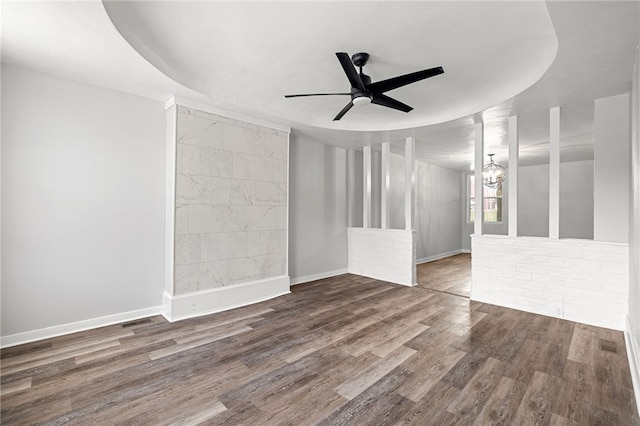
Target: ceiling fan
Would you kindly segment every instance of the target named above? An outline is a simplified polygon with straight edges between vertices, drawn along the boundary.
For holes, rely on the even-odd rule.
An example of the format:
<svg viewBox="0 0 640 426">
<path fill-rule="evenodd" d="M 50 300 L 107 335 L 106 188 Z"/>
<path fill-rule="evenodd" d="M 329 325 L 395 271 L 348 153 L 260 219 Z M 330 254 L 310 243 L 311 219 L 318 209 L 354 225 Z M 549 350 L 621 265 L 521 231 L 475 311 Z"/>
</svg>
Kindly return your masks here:
<svg viewBox="0 0 640 426">
<path fill-rule="evenodd" d="M 364 52 L 356 53 L 350 58 L 347 52 L 337 52 L 336 55 L 351 85 L 350 93 L 326 93 L 304 94 L 285 95 L 285 98 L 313 96 L 351 95 L 351 101 L 335 116 L 334 121 L 340 120 L 354 105 L 364 105 L 372 103 L 408 113 L 413 108 L 399 101 L 383 94 L 385 92 L 434 76 L 445 73 L 441 66 L 429 69 L 403 75 L 372 83 L 370 77 L 364 74 L 362 70 L 369 58 L 369 54 Z M 359 73 L 353 66 L 359 67 Z"/>
</svg>

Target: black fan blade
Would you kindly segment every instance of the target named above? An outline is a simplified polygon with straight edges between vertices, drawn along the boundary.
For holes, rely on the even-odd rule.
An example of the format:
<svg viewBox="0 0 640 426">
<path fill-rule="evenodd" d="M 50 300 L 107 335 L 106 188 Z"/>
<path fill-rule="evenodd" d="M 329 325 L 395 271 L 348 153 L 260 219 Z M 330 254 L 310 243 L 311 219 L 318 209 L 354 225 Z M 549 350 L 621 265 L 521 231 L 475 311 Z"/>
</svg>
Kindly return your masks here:
<svg viewBox="0 0 640 426">
<path fill-rule="evenodd" d="M 350 101 L 337 115 L 333 120 L 333 121 L 337 121 L 341 119 L 353 106 L 353 102 Z"/>
<path fill-rule="evenodd" d="M 370 84 L 367 89 L 374 94 L 383 93 L 409 84 L 444 73 L 442 66 L 433 68 L 404 75 L 384 80 Z"/>
<path fill-rule="evenodd" d="M 391 108 L 402 111 L 407 113 L 413 109 L 413 108 L 403 103 L 383 94 L 375 94 L 373 97 L 371 102 L 375 104 Z"/>
<path fill-rule="evenodd" d="M 350 58 L 348 54 L 344 52 L 337 52 L 336 55 L 352 87 L 358 89 L 363 92 L 366 90 L 364 85 Z"/>
<path fill-rule="evenodd" d="M 316 96 L 323 96 L 342 95 L 350 95 L 350 93 L 317 93 L 315 94 L 300 94 L 288 95 L 284 95 L 285 98 L 301 97 Z"/>
</svg>

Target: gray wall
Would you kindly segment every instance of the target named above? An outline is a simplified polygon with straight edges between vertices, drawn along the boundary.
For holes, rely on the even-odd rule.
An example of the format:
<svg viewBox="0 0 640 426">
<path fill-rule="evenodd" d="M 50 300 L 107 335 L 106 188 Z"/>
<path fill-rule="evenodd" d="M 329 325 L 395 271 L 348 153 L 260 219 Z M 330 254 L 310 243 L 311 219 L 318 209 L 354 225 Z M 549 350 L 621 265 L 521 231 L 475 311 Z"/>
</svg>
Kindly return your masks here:
<svg viewBox="0 0 640 426">
<path fill-rule="evenodd" d="M 165 158 L 164 107 L 162 103 L 2 64 L 2 332 L 3 336 L 115 314 L 160 306 L 164 280 L 164 176 Z"/>
<path fill-rule="evenodd" d="M 289 275 L 294 283 L 301 278 L 347 269 L 347 163 L 345 150 L 309 140 L 303 135 L 293 130 L 290 137 L 290 157 L 289 180 L 290 184 L 289 215 Z"/>
<path fill-rule="evenodd" d="M 595 165 L 594 210 L 594 239 L 601 241 L 628 242 L 629 198 L 629 94 L 614 96 L 595 100 L 594 150 Z"/>
<path fill-rule="evenodd" d="M 462 224 L 464 220 L 461 215 L 461 205 L 464 201 L 464 194 L 460 191 L 459 178 L 459 172 L 416 161 L 416 182 L 417 194 L 416 198 L 417 214 L 417 252 L 416 257 L 418 261 L 425 260 L 462 249 L 461 242 L 459 237 L 462 231 Z"/>
<path fill-rule="evenodd" d="M 459 182 L 459 172 L 416 161 L 416 208 L 417 250 L 416 257 L 418 261 L 461 250 L 460 236 L 462 223 L 460 205 L 464 199 L 461 194 Z M 403 229 L 405 225 L 404 198 L 405 186 L 405 172 L 404 157 L 400 155 L 390 154 L 390 187 L 388 197 L 390 208 L 390 228 Z M 372 223 L 374 228 L 380 227 L 381 205 L 381 170 L 379 153 L 373 153 L 372 158 L 372 217 L 377 218 Z M 361 190 L 357 197 L 361 198 Z"/>
<path fill-rule="evenodd" d="M 518 236 L 527 236 L 548 237 L 549 233 L 549 187 L 550 183 L 549 172 L 549 164 L 534 166 L 520 167 L 518 173 Z M 508 206 L 508 196 L 505 197 L 504 206 Z"/>
<path fill-rule="evenodd" d="M 594 210 L 593 196 L 594 188 L 594 161 L 581 161 L 579 162 L 568 162 L 560 164 L 560 238 L 593 239 L 594 224 L 593 220 Z M 549 165 L 539 165 L 519 168 L 518 221 L 518 235 L 547 237 L 549 225 Z"/>
<path fill-rule="evenodd" d="M 560 238 L 593 239 L 593 218 L 594 206 L 593 202 L 594 182 L 594 161 L 588 161 L 560 163 Z M 518 236 L 532 236 L 547 237 L 549 225 L 549 165 L 544 165 L 519 167 L 518 218 Z M 508 176 L 503 186 L 503 222 L 499 224 L 485 222 L 484 234 L 508 235 L 508 187 L 509 181 Z M 463 224 L 462 247 L 470 250 L 470 236 L 473 232 L 473 224 Z M 462 174 L 461 190 L 466 198 L 466 174 Z M 466 199 L 462 208 L 462 221 L 466 223 Z"/>
<path fill-rule="evenodd" d="M 594 187 L 594 161 L 579 161 L 577 162 L 561 163 L 560 168 L 560 238 L 593 239 L 594 219 L 594 205 L 593 201 Z"/>
</svg>

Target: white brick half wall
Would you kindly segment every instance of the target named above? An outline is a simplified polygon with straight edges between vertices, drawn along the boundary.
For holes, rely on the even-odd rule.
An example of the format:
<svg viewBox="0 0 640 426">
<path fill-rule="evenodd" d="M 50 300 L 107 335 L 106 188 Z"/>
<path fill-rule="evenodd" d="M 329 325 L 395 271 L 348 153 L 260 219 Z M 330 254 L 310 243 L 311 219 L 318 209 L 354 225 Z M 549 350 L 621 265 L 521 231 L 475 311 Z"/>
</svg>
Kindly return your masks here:
<svg viewBox="0 0 640 426">
<path fill-rule="evenodd" d="M 471 296 L 473 300 L 618 330 L 624 330 L 628 301 L 628 244 L 581 240 L 568 240 L 531 237 L 512 237 L 493 235 L 472 235 L 472 268 L 473 280 Z"/>
<path fill-rule="evenodd" d="M 409 286 L 416 286 L 416 231 L 395 229 L 357 228 L 348 228 L 348 272 L 394 283 Z"/>
</svg>

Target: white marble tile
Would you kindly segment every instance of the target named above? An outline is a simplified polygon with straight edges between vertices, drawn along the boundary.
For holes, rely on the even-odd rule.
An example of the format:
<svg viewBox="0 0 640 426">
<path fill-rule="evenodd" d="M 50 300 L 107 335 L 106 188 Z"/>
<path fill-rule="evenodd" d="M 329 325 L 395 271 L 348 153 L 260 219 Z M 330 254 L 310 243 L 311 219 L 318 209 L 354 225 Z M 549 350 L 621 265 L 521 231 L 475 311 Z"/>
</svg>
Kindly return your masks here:
<svg viewBox="0 0 640 426">
<path fill-rule="evenodd" d="M 282 135 L 278 131 L 273 130 L 273 131 L 265 134 L 264 141 L 264 155 L 268 157 L 284 160 L 288 159 L 287 158 L 288 148 L 288 137 L 286 134 Z"/>
<path fill-rule="evenodd" d="M 286 262 L 284 253 L 279 255 L 258 256 L 254 257 L 230 260 L 228 267 L 229 276 L 228 277 L 228 284 L 230 285 L 284 275 L 286 274 L 285 269 Z"/>
<path fill-rule="evenodd" d="M 216 262 L 211 262 L 188 265 L 180 265 L 175 267 L 175 288 L 176 294 L 185 294 L 197 291 L 226 286 L 228 282 L 228 266 L 227 261 L 218 261 Z"/>
<path fill-rule="evenodd" d="M 188 234 L 188 207 L 181 205 L 177 205 L 175 209 L 175 219 L 174 217 L 175 223 L 175 229 L 174 231 L 176 235 L 184 234 Z"/>
<path fill-rule="evenodd" d="M 273 177 L 273 159 L 253 155 L 240 153 L 233 153 L 233 177 L 239 179 L 245 179 L 261 181 L 272 181 Z"/>
<path fill-rule="evenodd" d="M 287 183 L 287 163 L 285 160 L 273 159 L 273 181 L 279 183 Z"/>
<path fill-rule="evenodd" d="M 237 126 L 229 124 L 224 124 L 223 129 L 223 149 L 234 152 L 245 153 L 260 156 L 265 156 L 265 134 L 255 129 Z"/>
<path fill-rule="evenodd" d="M 212 177 L 203 176 L 185 175 L 180 173 L 176 175 L 176 205 L 195 204 L 210 204 L 212 196 Z"/>
<path fill-rule="evenodd" d="M 273 230 L 277 229 L 277 214 L 276 207 L 268 206 L 239 206 L 237 209 L 237 218 L 240 229 L 245 231 L 262 230 Z"/>
<path fill-rule="evenodd" d="M 179 172 L 185 174 L 207 176 L 231 177 L 233 173 L 233 160 L 232 153 L 226 151 L 193 145 L 185 145 L 183 143 L 178 151 L 178 156 L 177 160 L 180 165 Z"/>
<path fill-rule="evenodd" d="M 255 205 L 262 205 L 283 206 L 287 204 L 287 185 L 282 183 L 266 182 L 256 182 L 256 190 Z"/>
<path fill-rule="evenodd" d="M 284 230 L 272 230 L 268 231 L 256 231 L 248 232 L 248 253 L 249 257 L 256 256 L 276 254 L 285 252 L 286 242 L 285 240 L 286 236 Z"/>
<path fill-rule="evenodd" d="M 232 206 L 216 205 L 190 205 L 188 208 L 188 233 L 232 232 L 238 230 L 236 218 Z"/>
<path fill-rule="evenodd" d="M 211 204 L 228 205 L 252 205 L 255 201 L 255 194 L 256 190 L 254 181 L 234 179 L 230 178 L 215 178 L 211 178 Z"/>
<path fill-rule="evenodd" d="M 277 206 L 276 208 L 275 206 L 276 212 L 276 229 L 287 229 L 288 221 L 288 215 L 287 217 L 288 210 L 287 206 Z"/>
<path fill-rule="evenodd" d="M 286 264 L 286 255 L 283 253 L 279 253 L 277 254 L 263 256 L 259 258 L 263 263 L 263 271 L 265 271 L 268 277 L 287 275 L 289 273 L 285 270 Z"/>
<path fill-rule="evenodd" d="M 223 144 L 223 124 L 213 119 L 214 117 L 207 118 L 192 114 L 178 113 L 177 120 L 177 142 L 180 144 L 187 144 L 203 146 L 214 148 L 222 148 Z"/>
<path fill-rule="evenodd" d="M 202 234 L 201 239 L 201 258 L 203 262 L 247 257 L 248 253 L 248 237 L 247 233 L 239 232 L 232 232 L 230 233 L 225 232 L 221 233 Z"/>
<path fill-rule="evenodd" d="M 176 265 L 199 263 L 201 261 L 200 248 L 201 245 L 200 240 L 200 235 L 196 234 L 192 234 L 188 235 L 176 235 L 174 245 L 175 266 Z"/>
</svg>

